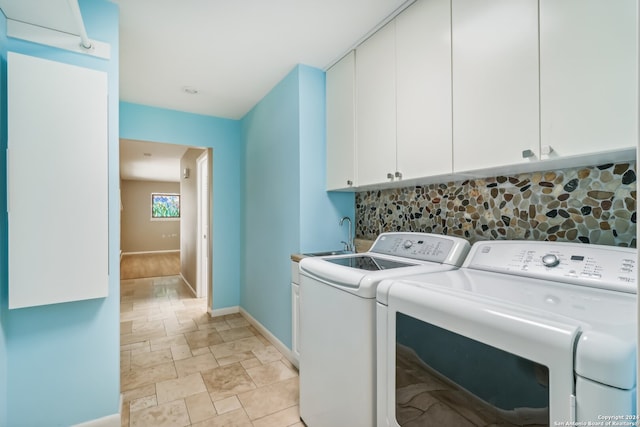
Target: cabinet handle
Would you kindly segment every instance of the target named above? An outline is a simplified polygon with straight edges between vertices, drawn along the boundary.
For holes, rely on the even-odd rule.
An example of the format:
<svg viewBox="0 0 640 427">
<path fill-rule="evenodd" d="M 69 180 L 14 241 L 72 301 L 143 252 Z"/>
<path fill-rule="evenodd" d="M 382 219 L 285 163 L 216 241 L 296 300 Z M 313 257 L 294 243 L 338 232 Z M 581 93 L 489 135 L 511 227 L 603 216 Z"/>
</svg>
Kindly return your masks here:
<svg viewBox="0 0 640 427">
<path fill-rule="evenodd" d="M 353 184 L 352 180 L 347 180 L 347 184 L 348 186 L 352 186 Z"/>
<path fill-rule="evenodd" d="M 394 175 L 392 173 L 388 173 L 387 176 L 388 179 L 392 180 L 394 179 Z"/>
<path fill-rule="evenodd" d="M 402 173 L 398 171 L 395 172 L 395 177 L 399 179 L 402 179 Z"/>
<path fill-rule="evenodd" d="M 541 154 L 544 155 L 549 155 L 553 152 L 553 148 L 549 145 L 543 145 L 541 148 Z"/>
<path fill-rule="evenodd" d="M 526 158 L 530 158 L 535 156 L 534 152 L 532 150 L 528 149 L 522 151 L 522 157 L 526 159 Z"/>
</svg>

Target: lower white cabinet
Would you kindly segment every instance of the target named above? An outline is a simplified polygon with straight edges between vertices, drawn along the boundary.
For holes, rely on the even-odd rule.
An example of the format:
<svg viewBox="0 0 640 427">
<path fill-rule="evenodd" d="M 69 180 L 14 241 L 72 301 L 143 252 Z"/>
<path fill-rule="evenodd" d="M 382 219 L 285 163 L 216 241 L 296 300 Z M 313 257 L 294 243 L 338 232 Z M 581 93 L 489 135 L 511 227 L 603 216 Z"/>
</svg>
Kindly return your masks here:
<svg viewBox="0 0 640 427">
<path fill-rule="evenodd" d="M 300 344 L 300 337 L 299 320 L 300 316 L 299 293 L 299 262 L 292 261 L 291 265 L 292 273 L 291 291 L 292 305 L 292 353 L 294 365 L 298 367 L 300 355 L 299 342 Z"/>
</svg>

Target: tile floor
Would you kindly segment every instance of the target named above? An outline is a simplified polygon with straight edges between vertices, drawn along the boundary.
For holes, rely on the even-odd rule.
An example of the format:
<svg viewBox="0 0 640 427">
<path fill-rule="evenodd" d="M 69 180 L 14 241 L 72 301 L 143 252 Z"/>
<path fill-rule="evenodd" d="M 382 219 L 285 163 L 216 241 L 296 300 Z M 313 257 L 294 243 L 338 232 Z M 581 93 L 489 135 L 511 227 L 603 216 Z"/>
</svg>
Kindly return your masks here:
<svg viewBox="0 0 640 427">
<path fill-rule="evenodd" d="M 298 407 L 298 373 L 288 360 L 239 314 L 234 314 L 212 318 L 206 313 L 206 300 L 194 298 L 179 276 L 124 280 L 121 283 L 121 387 L 123 398 L 122 427 L 177 427 L 181 426 L 204 427 L 302 427 Z"/>
</svg>

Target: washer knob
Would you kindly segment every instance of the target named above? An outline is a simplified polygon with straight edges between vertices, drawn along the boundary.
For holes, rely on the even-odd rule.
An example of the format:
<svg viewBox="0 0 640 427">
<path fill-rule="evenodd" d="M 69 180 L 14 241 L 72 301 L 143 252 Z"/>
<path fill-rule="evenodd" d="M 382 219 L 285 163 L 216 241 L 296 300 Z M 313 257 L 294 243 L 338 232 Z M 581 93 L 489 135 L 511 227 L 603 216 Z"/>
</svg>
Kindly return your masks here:
<svg viewBox="0 0 640 427">
<path fill-rule="evenodd" d="M 413 243 L 412 241 L 408 240 L 407 239 L 404 243 L 404 248 L 408 249 L 412 247 Z"/>
<path fill-rule="evenodd" d="M 547 254 L 542 257 L 542 262 L 545 267 L 553 267 L 557 266 L 560 262 L 559 258 L 556 255 L 552 254 Z"/>
</svg>

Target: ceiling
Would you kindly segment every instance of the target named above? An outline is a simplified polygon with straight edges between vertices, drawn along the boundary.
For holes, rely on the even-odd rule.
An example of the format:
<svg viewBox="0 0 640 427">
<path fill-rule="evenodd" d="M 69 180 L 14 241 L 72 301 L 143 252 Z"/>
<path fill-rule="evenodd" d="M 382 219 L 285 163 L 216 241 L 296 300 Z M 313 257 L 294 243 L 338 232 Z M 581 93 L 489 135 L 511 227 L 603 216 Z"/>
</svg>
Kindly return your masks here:
<svg viewBox="0 0 640 427">
<path fill-rule="evenodd" d="M 414 0 L 111 0 L 120 7 L 120 99 L 124 101 L 193 113 L 235 119 L 241 118 L 299 63 L 325 70 L 388 19 Z M 126 140 L 121 142 L 121 175 L 123 179 L 179 180 L 179 160 L 186 147 Z M 0 8 L 8 18 L 79 35 L 68 0 L 0 0 Z M 92 37 L 91 28 L 87 28 L 88 36 Z M 144 152 L 152 155 L 141 159 Z"/>
</svg>

